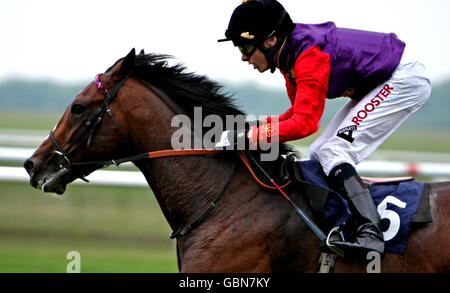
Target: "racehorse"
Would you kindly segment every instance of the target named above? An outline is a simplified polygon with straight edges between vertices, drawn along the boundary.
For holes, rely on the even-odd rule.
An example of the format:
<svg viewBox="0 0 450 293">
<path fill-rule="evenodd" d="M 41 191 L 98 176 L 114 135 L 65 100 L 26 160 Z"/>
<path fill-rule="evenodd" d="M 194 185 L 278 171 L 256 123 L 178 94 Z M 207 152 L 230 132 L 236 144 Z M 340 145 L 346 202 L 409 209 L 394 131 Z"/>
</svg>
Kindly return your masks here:
<svg viewBox="0 0 450 293">
<path fill-rule="evenodd" d="M 245 165 L 238 159 L 235 151 L 208 152 L 191 155 L 187 152 L 166 156 L 171 148 L 171 138 L 176 130 L 170 123 L 175 115 L 182 113 L 192 117 L 194 107 L 202 107 L 203 115 L 214 114 L 221 116 L 243 114 L 235 105 L 231 97 L 223 93 L 220 85 L 203 76 L 188 72 L 181 64 L 170 66 L 167 61 L 169 56 L 141 53 L 136 55 L 134 49 L 125 57 L 120 59 L 103 74 L 99 75 L 82 90 L 68 107 L 55 127 L 30 158 L 25 161 L 24 166 L 30 176 L 30 184 L 47 192 L 64 193 L 67 184 L 92 172 L 109 163 L 121 163 L 120 157 L 132 161 L 144 175 L 155 195 L 165 217 L 175 232 L 178 267 L 181 272 L 315 272 L 320 254 L 320 241 L 297 216 L 287 201 L 273 191 L 262 188 L 254 179 Z M 406 252 L 402 254 L 387 253 L 382 259 L 381 272 L 448 272 L 450 267 L 449 240 L 449 206 L 450 182 L 428 184 L 431 188 L 430 201 L 433 222 L 412 229 Z M 336 261 L 334 272 L 366 272 L 367 262 L 344 258 Z M 306 200 L 300 197 L 296 202 L 311 218 L 315 218 Z M 281 159 L 264 166 L 277 169 Z M 191 228 L 187 233 L 178 233 L 187 227 Z"/>
</svg>

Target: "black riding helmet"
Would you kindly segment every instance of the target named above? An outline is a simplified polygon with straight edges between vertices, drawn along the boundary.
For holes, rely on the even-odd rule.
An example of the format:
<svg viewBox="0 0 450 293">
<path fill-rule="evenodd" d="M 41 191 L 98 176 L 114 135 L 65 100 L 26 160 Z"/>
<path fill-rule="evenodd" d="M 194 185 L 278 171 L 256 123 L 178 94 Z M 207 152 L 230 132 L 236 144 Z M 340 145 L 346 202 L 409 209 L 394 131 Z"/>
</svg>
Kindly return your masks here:
<svg viewBox="0 0 450 293">
<path fill-rule="evenodd" d="M 225 33 L 226 38 L 218 40 L 219 42 L 228 41 L 232 41 L 234 46 L 238 46 L 242 53 L 250 58 L 253 53 L 257 46 L 264 54 L 269 63 L 272 74 L 275 70 L 274 56 L 281 46 L 286 36 L 294 29 L 295 25 L 292 21 L 289 15 L 281 4 L 275 0 L 244 0 L 242 4 L 237 7 L 232 14 L 228 27 Z M 277 44 L 271 48 L 265 48 L 262 43 L 272 36 L 277 36 Z"/>
</svg>

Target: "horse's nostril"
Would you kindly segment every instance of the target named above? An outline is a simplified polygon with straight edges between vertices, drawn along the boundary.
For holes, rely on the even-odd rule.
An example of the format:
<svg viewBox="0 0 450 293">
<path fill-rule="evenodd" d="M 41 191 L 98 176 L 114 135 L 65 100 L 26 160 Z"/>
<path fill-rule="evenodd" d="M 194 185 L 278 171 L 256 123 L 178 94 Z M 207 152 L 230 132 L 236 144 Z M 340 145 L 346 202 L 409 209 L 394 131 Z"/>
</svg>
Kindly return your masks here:
<svg viewBox="0 0 450 293">
<path fill-rule="evenodd" d="M 26 159 L 28 160 L 25 160 L 24 164 L 24 168 L 25 168 L 29 175 L 31 175 L 32 171 L 33 171 L 34 165 L 33 161 L 30 159 Z"/>
</svg>

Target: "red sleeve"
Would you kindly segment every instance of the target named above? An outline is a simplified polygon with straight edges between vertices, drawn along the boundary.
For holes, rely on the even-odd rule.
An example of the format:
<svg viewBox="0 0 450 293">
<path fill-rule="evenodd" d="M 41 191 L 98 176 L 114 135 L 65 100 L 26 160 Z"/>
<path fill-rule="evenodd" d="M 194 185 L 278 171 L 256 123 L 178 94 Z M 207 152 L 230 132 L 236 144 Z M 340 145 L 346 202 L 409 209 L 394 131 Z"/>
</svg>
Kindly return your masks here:
<svg viewBox="0 0 450 293">
<path fill-rule="evenodd" d="M 295 80 L 296 84 L 295 89 L 295 100 L 293 101 L 292 114 L 288 119 L 279 121 L 278 125 L 271 124 L 272 129 L 271 134 L 272 138 L 277 136 L 280 142 L 296 140 L 310 135 L 316 132 L 319 128 L 320 119 L 323 113 L 328 88 L 328 84 L 330 69 L 330 59 L 329 54 L 325 53 L 317 46 L 313 46 L 300 54 L 296 61 L 294 68 Z"/>
<path fill-rule="evenodd" d="M 291 117 L 292 117 L 293 113 L 294 104 L 295 100 L 296 91 L 295 87 L 285 75 L 283 75 L 285 79 L 285 82 L 287 93 L 291 103 L 291 107 L 283 114 L 279 116 L 279 121 L 283 121 Z"/>
<path fill-rule="evenodd" d="M 272 118 L 277 117 L 279 121 L 283 121 L 291 117 L 293 113 L 293 107 L 295 99 L 296 89 L 295 87 L 283 73 L 283 77 L 285 78 L 285 82 L 287 93 L 291 103 L 291 107 L 284 113 L 280 115 L 276 116 L 271 116 L 267 117 L 266 121 L 270 123 Z"/>
<path fill-rule="evenodd" d="M 319 125 L 325 106 L 325 100 L 328 90 L 328 81 L 330 73 L 330 55 L 324 52 L 317 46 L 313 46 L 300 54 L 295 62 L 294 68 L 295 86 L 290 87 L 286 84 L 289 97 L 293 106 L 285 114 L 278 116 L 284 118 L 288 116 L 290 111 L 293 113 L 285 120 L 279 120 L 277 125 L 273 119 L 266 125 L 261 126 L 256 137 L 263 140 L 270 140 L 276 136 L 280 142 L 295 140 L 311 135 L 319 129 Z M 295 98 L 292 97 L 295 91 Z M 271 131 L 266 131 L 267 127 Z"/>
</svg>

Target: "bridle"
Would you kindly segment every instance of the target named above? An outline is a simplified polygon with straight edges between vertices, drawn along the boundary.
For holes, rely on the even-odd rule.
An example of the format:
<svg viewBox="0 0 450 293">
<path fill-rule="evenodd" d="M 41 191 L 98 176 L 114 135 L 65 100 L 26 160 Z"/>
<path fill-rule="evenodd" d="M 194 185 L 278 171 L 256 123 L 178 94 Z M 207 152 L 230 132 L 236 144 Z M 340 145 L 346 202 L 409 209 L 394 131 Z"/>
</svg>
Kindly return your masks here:
<svg viewBox="0 0 450 293">
<path fill-rule="evenodd" d="M 54 130 L 50 131 L 49 136 L 58 151 L 53 151 L 53 156 L 57 161 L 60 168 L 64 168 L 73 173 L 72 167 L 77 166 L 89 166 L 101 168 L 106 167 L 113 164 L 117 166 L 122 163 L 144 159 L 151 159 L 176 156 L 195 155 L 216 154 L 222 151 L 215 149 L 174 149 L 155 151 L 127 157 L 102 161 L 97 161 L 72 163 L 68 156 L 81 146 L 85 141 L 89 147 L 97 130 L 103 120 L 105 113 L 111 118 L 115 126 L 119 131 L 124 141 L 128 146 L 128 139 L 114 117 L 109 105 L 117 95 L 119 90 L 130 76 L 131 72 L 120 79 L 114 86 L 111 91 L 107 91 L 100 80 L 100 77 L 104 74 L 98 74 L 95 79 L 98 90 L 105 96 L 105 99 L 89 120 L 85 122 L 84 127 L 75 137 L 71 143 L 64 149 L 59 144 L 53 134 Z M 89 181 L 81 174 L 74 174 L 84 181 Z"/>
<path fill-rule="evenodd" d="M 153 159 L 165 157 L 183 156 L 190 155 L 209 155 L 216 154 L 222 151 L 218 149 L 174 149 L 154 151 L 117 159 L 113 159 L 102 161 L 82 162 L 72 163 L 68 156 L 86 142 L 87 146 L 90 146 L 95 135 L 104 117 L 105 113 L 111 118 L 115 126 L 119 131 L 128 146 L 128 139 L 110 110 L 109 105 L 117 95 L 121 87 L 131 75 L 131 71 L 119 80 L 109 92 L 105 89 L 100 79 L 103 74 L 98 74 L 95 79 L 98 90 L 105 96 L 105 99 L 89 120 L 85 122 L 83 129 L 78 133 L 70 144 L 64 149 L 57 141 L 53 133 L 54 129 L 50 131 L 49 136 L 57 150 L 53 152 L 52 158 L 56 160 L 60 169 L 64 169 L 68 172 L 85 181 L 89 182 L 83 174 L 74 171 L 72 167 L 81 166 L 88 166 L 100 168 L 106 167 L 114 164 L 117 166 L 121 163 L 146 159 Z M 204 211 L 190 224 L 176 232 L 169 234 L 172 239 L 186 234 L 200 223 L 214 208 L 220 199 L 231 180 L 236 170 L 236 159 L 234 159 L 231 172 L 221 190 L 216 197 Z M 269 186 L 261 181 L 254 172 L 244 152 L 239 150 L 238 154 L 258 184 L 265 189 L 272 190 L 283 188 L 290 184 L 291 180 L 280 187 Z"/>
<path fill-rule="evenodd" d="M 60 169 L 64 168 L 84 181 L 88 182 L 84 175 L 80 174 L 74 174 L 72 166 L 81 165 L 87 165 L 82 163 L 72 163 L 68 156 L 85 142 L 86 142 L 87 146 L 90 146 L 99 126 L 103 120 L 105 113 L 110 117 L 123 138 L 128 142 L 128 140 L 120 126 L 114 117 L 108 105 L 113 101 L 122 85 L 124 84 L 131 74 L 131 72 L 122 77 L 114 86 L 111 91 L 105 90 L 100 78 L 103 74 L 98 74 L 95 79 L 96 85 L 99 90 L 105 97 L 104 101 L 97 109 L 89 120 L 85 122 L 83 129 L 79 132 L 68 146 L 64 150 L 53 135 L 54 130 L 50 131 L 49 136 L 58 151 L 53 152 L 53 157 L 57 162 Z"/>
<path fill-rule="evenodd" d="M 114 86 L 111 91 L 107 91 L 104 87 L 100 79 L 103 74 L 99 73 L 95 78 L 95 82 L 99 91 L 105 96 L 105 99 L 89 120 L 85 122 L 84 127 L 76 136 L 70 144 L 64 150 L 53 135 L 54 130 L 50 131 L 49 136 L 57 150 L 53 152 L 54 159 L 56 159 L 60 168 L 64 168 L 73 173 L 72 167 L 77 166 L 89 166 L 101 168 L 113 165 L 117 166 L 122 163 L 144 159 L 153 159 L 167 157 L 193 155 L 208 155 L 216 154 L 222 151 L 218 149 L 172 149 L 149 152 L 123 158 L 97 161 L 72 163 L 68 156 L 81 146 L 85 142 L 90 146 L 94 136 L 104 118 L 105 112 L 109 116 L 125 141 L 128 145 L 128 139 L 114 117 L 109 105 L 117 95 L 120 89 L 130 76 L 131 72 L 121 78 Z M 238 154 L 258 184 L 265 189 L 275 190 L 275 187 L 265 184 L 257 177 L 250 164 L 244 152 L 240 151 Z M 84 181 L 89 181 L 81 174 L 74 174 Z M 280 187 L 285 188 L 291 181 Z M 82 135 L 86 135 L 84 139 Z"/>
</svg>

